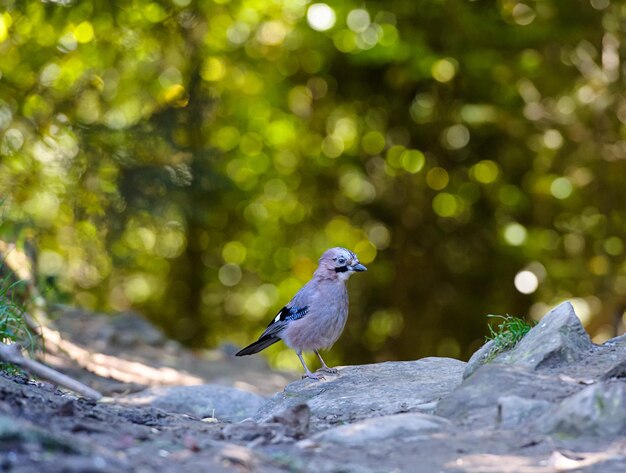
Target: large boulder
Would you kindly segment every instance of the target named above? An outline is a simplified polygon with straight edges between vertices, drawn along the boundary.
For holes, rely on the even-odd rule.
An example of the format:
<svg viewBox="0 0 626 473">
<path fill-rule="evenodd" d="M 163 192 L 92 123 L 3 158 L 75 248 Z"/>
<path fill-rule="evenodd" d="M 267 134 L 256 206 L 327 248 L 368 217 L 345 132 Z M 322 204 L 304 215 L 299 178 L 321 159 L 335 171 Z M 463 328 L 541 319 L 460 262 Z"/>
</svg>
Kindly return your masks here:
<svg viewBox="0 0 626 473">
<path fill-rule="evenodd" d="M 458 360 L 446 358 L 427 358 L 415 361 L 390 362 L 368 365 L 340 367 L 338 375 L 326 375 L 326 379 L 318 381 L 307 379 L 289 384 L 284 391 L 273 396 L 260 410 L 256 417 L 257 422 L 267 421 L 287 408 L 306 403 L 311 409 L 311 422 L 314 430 L 337 423 L 354 422 L 362 419 L 405 412 L 432 413 L 438 401 L 458 385 L 461 381 L 465 363 Z"/>
<path fill-rule="evenodd" d="M 555 308 L 540 320 L 516 346 L 509 350 L 498 355 L 488 363 L 512 365 L 531 370 L 550 368 L 561 364 L 575 362 L 581 360 L 591 352 L 594 346 L 570 303 L 564 302 Z M 493 343 L 489 342 L 470 359 L 464 375 L 465 379 L 471 375 L 484 363 Z"/>
</svg>

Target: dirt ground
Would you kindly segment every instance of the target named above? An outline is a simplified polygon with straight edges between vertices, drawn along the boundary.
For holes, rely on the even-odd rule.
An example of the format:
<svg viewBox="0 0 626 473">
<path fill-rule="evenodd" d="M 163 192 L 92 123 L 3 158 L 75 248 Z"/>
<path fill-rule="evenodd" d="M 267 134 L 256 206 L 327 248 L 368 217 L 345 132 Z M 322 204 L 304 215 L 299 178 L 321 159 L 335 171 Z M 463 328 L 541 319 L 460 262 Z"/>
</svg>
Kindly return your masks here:
<svg viewBox="0 0 626 473">
<path fill-rule="evenodd" d="M 0 373 L 0 471 L 25 473 L 152 472 L 348 472 L 361 473 L 384 472 L 548 473 L 561 471 L 616 472 L 625 465 L 626 440 L 605 442 L 600 439 L 581 443 L 571 439 L 553 439 L 521 432 L 485 430 L 460 427 L 446 433 L 389 442 L 372 441 L 368 448 L 344 446 L 321 447 L 308 437 L 305 409 L 298 407 L 267 424 L 231 424 L 166 412 L 148 407 L 135 407 L 118 403 L 119 397 L 155 385 L 189 385 L 209 382 L 238 387 L 266 395 L 282 390 L 286 384 L 298 378 L 295 373 L 276 373 L 270 370 L 259 357 L 250 357 L 235 369 L 231 347 L 195 354 L 166 339 L 158 330 L 133 313 L 112 317 L 63 309 L 54 327 L 59 339 L 48 347 L 45 362 L 103 392 L 106 399 L 97 402 L 84 399 L 45 382 L 35 381 L 23 375 Z"/>
<path fill-rule="evenodd" d="M 262 471 L 284 471 L 265 458 L 261 471 L 253 452 L 226 441 L 222 432 L 226 425 L 145 407 L 136 407 L 118 404 L 120 396 L 140 391 L 150 386 L 213 383 L 233 386 L 263 395 L 273 394 L 298 377 L 294 374 L 274 372 L 259 357 L 237 360 L 236 370 L 230 347 L 198 353 L 193 353 L 165 336 L 137 314 L 125 313 L 113 317 L 66 308 L 58 308 L 52 314 L 55 321 L 49 333 L 52 343 L 47 343 L 43 362 L 100 391 L 105 397 L 103 401 L 96 402 L 84 399 L 44 381 L 35 381 L 23 375 L 0 374 L 0 471 L 27 472 L 127 472 Z"/>
<path fill-rule="evenodd" d="M 92 402 L 60 391 L 48 384 L 33 381 L 23 376 L 2 376 L 0 380 L 0 471 L 27 473 L 44 472 L 54 473 L 121 472 L 301 472 L 386 472 L 395 471 L 493 473 L 544 473 L 564 471 L 618 472 L 622 465 L 626 442 L 579 446 L 569 442 L 568 449 L 556 442 L 517 433 L 460 430 L 451 434 L 425 437 L 419 442 L 399 442 L 393 445 L 373 443 L 365 450 L 361 447 L 341 447 L 324 450 L 304 448 L 298 443 L 298 435 L 284 437 L 275 444 L 271 430 L 257 427 L 238 429 L 236 425 L 207 422 L 184 415 L 166 413 L 157 409 L 121 406 L 111 402 Z"/>
</svg>

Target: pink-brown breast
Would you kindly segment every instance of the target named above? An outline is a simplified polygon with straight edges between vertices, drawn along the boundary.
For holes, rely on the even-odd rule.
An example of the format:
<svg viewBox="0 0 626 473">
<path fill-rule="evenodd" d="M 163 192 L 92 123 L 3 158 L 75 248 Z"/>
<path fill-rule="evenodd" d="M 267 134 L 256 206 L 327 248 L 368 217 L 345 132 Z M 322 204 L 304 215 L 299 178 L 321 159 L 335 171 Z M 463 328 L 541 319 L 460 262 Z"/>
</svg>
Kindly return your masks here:
<svg viewBox="0 0 626 473">
<path fill-rule="evenodd" d="M 283 340 L 289 347 L 297 351 L 312 351 L 331 347 L 340 336 L 344 329 L 348 314 L 348 298 L 346 289 L 344 284 L 338 281 L 330 282 L 321 282 L 311 301 L 307 301 L 309 306 L 309 311 L 304 317 L 289 324 L 280 335 Z"/>
</svg>

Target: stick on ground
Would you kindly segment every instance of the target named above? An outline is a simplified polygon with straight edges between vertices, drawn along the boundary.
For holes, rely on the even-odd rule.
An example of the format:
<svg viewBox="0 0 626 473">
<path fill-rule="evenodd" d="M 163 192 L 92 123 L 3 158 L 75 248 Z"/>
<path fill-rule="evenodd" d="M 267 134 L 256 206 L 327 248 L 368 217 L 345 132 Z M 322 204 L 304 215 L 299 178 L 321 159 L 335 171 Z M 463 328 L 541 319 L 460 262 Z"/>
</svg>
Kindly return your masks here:
<svg viewBox="0 0 626 473">
<path fill-rule="evenodd" d="M 16 365 L 28 372 L 71 390 L 85 397 L 97 400 L 101 398 L 102 394 L 78 381 L 45 365 L 41 363 L 23 356 L 19 345 L 15 344 L 8 345 L 0 342 L 0 360 Z"/>
</svg>

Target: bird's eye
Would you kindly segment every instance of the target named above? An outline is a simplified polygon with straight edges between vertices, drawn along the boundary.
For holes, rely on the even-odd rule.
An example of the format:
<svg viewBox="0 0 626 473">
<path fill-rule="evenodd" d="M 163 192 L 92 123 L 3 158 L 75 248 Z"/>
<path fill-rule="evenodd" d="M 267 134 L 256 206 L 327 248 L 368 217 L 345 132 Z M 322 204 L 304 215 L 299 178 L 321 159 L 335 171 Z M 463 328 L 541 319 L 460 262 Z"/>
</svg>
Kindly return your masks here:
<svg viewBox="0 0 626 473">
<path fill-rule="evenodd" d="M 345 264 L 346 260 L 345 258 L 341 257 L 339 257 L 337 261 L 338 263 L 342 265 Z"/>
</svg>

